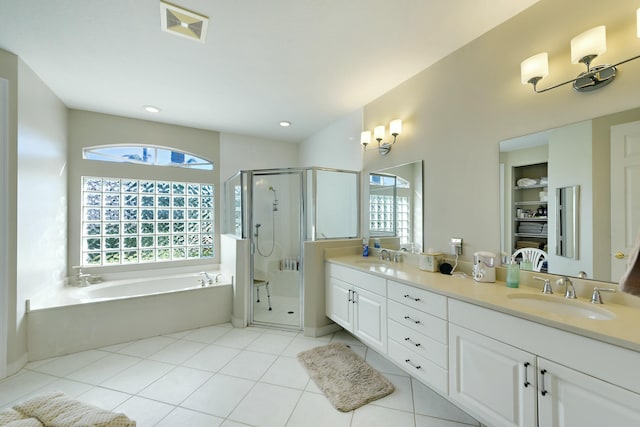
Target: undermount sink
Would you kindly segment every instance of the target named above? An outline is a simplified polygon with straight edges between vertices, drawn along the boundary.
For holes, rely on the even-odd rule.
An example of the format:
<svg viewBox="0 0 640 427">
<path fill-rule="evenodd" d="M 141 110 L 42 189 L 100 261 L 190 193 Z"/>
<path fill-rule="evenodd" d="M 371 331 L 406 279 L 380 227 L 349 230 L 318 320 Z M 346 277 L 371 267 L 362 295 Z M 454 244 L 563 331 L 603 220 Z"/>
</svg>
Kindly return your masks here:
<svg viewBox="0 0 640 427">
<path fill-rule="evenodd" d="M 544 294 L 535 294 L 515 293 L 507 295 L 509 298 L 518 303 L 529 307 L 563 316 L 586 318 L 596 320 L 610 320 L 616 317 L 614 313 L 604 308 L 596 306 L 590 303 Z"/>
</svg>

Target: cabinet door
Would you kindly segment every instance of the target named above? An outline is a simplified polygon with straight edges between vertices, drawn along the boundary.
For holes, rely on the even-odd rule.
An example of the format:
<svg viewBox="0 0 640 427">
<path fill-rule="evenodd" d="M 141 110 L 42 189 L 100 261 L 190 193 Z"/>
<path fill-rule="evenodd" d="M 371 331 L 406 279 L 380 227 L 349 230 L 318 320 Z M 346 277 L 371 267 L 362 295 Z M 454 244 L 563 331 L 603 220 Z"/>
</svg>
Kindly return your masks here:
<svg viewBox="0 0 640 427">
<path fill-rule="evenodd" d="M 538 401 L 540 426 L 551 427 L 598 427 L 602 426 L 633 427 L 640 426 L 640 395 L 539 357 L 538 362 L 539 386 Z M 616 361 L 604 362 L 603 366 Z"/>
<path fill-rule="evenodd" d="M 326 291 L 326 315 L 342 327 L 349 331 L 353 331 L 353 293 L 351 285 L 333 277 L 330 277 Z"/>
<path fill-rule="evenodd" d="M 353 332 L 358 337 L 364 342 L 381 353 L 386 355 L 387 351 L 387 316 L 386 297 L 381 296 L 363 289 L 355 287 L 354 289 L 356 301 L 354 313 Z"/>
<path fill-rule="evenodd" d="M 450 351 L 449 356 L 449 390 L 451 399 L 485 424 L 495 427 L 508 426 L 520 426 L 535 427 L 537 418 L 536 411 L 535 357 L 531 354 L 450 323 L 449 336 Z"/>
</svg>

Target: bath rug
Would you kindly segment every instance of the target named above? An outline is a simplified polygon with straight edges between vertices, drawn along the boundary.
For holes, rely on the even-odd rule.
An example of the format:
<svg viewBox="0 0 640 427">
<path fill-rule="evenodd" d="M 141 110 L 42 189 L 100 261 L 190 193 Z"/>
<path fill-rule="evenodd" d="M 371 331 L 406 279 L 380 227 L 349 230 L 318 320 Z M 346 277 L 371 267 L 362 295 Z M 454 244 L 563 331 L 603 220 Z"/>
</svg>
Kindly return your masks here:
<svg viewBox="0 0 640 427">
<path fill-rule="evenodd" d="M 335 408 L 343 412 L 349 412 L 359 407 L 388 395 L 394 391 L 394 385 L 375 370 L 345 344 L 341 343 L 335 343 L 318 347 L 297 354 L 298 359 L 305 368 L 310 376 L 331 402 Z"/>
</svg>

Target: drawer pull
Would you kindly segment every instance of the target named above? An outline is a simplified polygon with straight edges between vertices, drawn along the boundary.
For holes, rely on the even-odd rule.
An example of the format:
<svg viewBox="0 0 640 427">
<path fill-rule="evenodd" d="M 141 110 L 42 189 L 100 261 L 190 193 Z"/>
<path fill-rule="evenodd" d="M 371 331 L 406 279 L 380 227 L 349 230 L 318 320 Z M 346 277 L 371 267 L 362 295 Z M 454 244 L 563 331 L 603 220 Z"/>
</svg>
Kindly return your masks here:
<svg viewBox="0 0 640 427">
<path fill-rule="evenodd" d="M 548 392 L 545 388 L 544 379 L 544 375 L 548 372 L 544 369 L 543 368 L 540 372 L 541 376 L 541 385 L 540 392 L 542 396 L 545 396 Z"/>
<path fill-rule="evenodd" d="M 528 380 L 528 368 L 530 365 L 530 363 L 529 362 L 525 362 L 524 365 L 524 386 L 525 388 L 529 386 L 530 384 L 530 382 Z"/>
<path fill-rule="evenodd" d="M 404 319 L 409 320 L 415 323 L 415 324 L 419 324 L 422 322 L 419 320 L 415 320 L 413 319 L 409 316 L 404 316 Z"/>
<path fill-rule="evenodd" d="M 405 293 L 404 298 L 410 299 L 416 302 L 420 301 L 420 298 L 416 298 L 409 295 L 410 294 L 406 294 Z"/>
<path fill-rule="evenodd" d="M 416 343 L 409 338 L 410 337 L 405 337 L 404 340 L 409 343 L 415 345 L 417 347 L 421 346 L 421 344 L 420 343 Z"/>
<path fill-rule="evenodd" d="M 348 293 L 348 302 L 351 302 L 352 300 L 352 294 L 353 290 L 349 290 Z"/>
<path fill-rule="evenodd" d="M 406 359 L 405 362 L 409 365 L 418 370 L 421 369 L 421 366 L 416 364 L 412 362 L 411 361 L 410 359 Z"/>
</svg>

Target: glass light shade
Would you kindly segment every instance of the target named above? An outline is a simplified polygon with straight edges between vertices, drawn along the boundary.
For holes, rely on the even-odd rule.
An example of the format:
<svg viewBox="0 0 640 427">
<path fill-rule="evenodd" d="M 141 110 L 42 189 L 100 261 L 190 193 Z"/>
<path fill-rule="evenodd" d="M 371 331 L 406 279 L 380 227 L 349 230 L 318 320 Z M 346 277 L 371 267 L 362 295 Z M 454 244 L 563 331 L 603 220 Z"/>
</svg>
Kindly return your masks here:
<svg viewBox="0 0 640 427">
<path fill-rule="evenodd" d="M 399 119 L 395 119 L 390 122 L 390 126 L 389 127 L 391 136 L 392 135 L 397 135 L 401 134 L 402 130 L 402 121 Z"/>
<path fill-rule="evenodd" d="M 371 131 L 363 131 L 361 134 L 361 141 L 360 139 L 361 144 L 366 145 L 368 145 L 371 141 Z"/>
<path fill-rule="evenodd" d="M 592 55 L 599 55 L 606 52 L 606 26 L 598 26 L 582 33 L 575 37 L 571 41 L 571 60 L 573 64 L 579 63 L 582 58 Z"/>
<path fill-rule="evenodd" d="M 385 127 L 382 125 L 378 126 L 377 125 L 374 129 L 374 137 L 376 140 L 380 139 L 384 139 L 385 135 Z"/>
<path fill-rule="evenodd" d="M 521 78 L 522 84 L 528 84 L 530 79 L 538 77 L 541 78 L 547 77 L 549 73 L 548 64 L 548 54 L 545 52 L 532 56 L 521 62 Z"/>
</svg>

